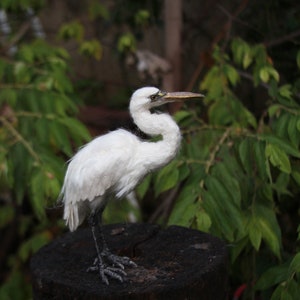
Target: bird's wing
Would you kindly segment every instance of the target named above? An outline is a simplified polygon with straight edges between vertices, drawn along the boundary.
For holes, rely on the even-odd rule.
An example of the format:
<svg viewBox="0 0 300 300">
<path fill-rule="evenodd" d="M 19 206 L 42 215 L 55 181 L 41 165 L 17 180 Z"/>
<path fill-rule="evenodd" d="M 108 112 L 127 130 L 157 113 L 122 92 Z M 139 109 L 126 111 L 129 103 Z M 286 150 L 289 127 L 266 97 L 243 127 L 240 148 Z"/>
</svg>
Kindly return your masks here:
<svg viewBox="0 0 300 300">
<path fill-rule="evenodd" d="M 133 157 L 137 147 L 138 140 L 135 136 L 124 130 L 118 130 L 95 139 L 80 150 L 72 159 L 69 164 L 66 174 L 63 188 L 64 200 L 64 204 L 74 204 L 80 201 L 88 200 L 93 201 L 96 197 L 100 197 L 112 191 L 119 182 L 121 177 L 126 175 L 128 165 Z"/>
</svg>

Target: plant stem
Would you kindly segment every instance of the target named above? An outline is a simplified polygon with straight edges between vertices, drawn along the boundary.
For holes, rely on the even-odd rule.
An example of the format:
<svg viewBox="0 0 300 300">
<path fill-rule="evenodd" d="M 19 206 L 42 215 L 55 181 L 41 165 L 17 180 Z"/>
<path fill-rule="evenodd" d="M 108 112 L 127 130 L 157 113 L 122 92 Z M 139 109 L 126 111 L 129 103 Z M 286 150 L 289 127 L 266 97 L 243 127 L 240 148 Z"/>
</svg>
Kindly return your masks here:
<svg viewBox="0 0 300 300">
<path fill-rule="evenodd" d="M 6 120 L 3 116 L 0 116 L 0 121 L 16 139 L 17 141 L 21 142 L 30 154 L 35 160 L 38 163 L 40 163 L 40 159 L 38 155 L 31 146 L 16 129 L 12 126 L 10 122 Z"/>
<path fill-rule="evenodd" d="M 206 174 L 208 174 L 210 169 L 214 163 L 216 155 L 218 152 L 220 148 L 224 143 L 225 141 L 228 137 L 231 131 L 231 127 L 228 127 L 224 133 L 223 134 L 221 138 L 215 146 L 211 153 L 208 161 L 207 161 L 205 170 Z"/>
</svg>

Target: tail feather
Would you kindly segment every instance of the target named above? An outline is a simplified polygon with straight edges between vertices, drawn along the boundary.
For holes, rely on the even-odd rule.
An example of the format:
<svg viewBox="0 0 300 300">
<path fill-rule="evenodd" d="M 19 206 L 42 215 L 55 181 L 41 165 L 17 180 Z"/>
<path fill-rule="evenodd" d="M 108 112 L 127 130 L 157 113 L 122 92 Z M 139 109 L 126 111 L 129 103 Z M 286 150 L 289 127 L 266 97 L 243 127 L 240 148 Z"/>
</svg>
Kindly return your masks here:
<svg viewBox="0 0 300 300">
<path fill-rule="evenodd" d="M 63 219 L 65 220 L 66 224 L 72 232 L 75 231 L 80 224 L 78 210 L 78 206 L 76 205 L 65 205 Z"/>
</svg>

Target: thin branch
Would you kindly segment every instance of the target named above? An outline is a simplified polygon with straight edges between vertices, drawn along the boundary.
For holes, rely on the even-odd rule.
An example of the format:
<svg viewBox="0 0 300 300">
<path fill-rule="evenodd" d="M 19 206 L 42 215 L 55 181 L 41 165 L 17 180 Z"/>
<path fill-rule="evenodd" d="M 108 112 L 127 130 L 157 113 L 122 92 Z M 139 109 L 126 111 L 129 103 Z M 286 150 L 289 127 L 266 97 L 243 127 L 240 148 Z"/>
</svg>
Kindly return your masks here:
<svg viewBox="0 0 300 300">
<path fill-rule="evenodd" d="M 178 192 L 179 188 L 178 184 L 177 186 L 170 190 L 168 194 L 165 198 L 164 200 L 158 207 L 150 217 L 148 221 L 150 223 L 154 223 L 160 217 L 161 217 L 165 223 L 165 221 L 169 215 L 174 202 L 176 200 L 176 196 Z"/>
<path fill-rule="evenodd" d="M 9 122 L 2 116 L 0 116 L 0 121 L 16 139 L 17 141 L 21 142 L 30 154 L 35 160 L 36 162 L 40 163 L 40 159 L 38 155 L 31 146 L 16 129 L 12 126 L 10 122 Z"/>
<path fill-rule="evenodd" d="M 249 0 L 243 0 L 237 8 L 232 14 L 227 11 L 224 7 L 219 4 L 219 5 L 216 6 L 224 13 L 228 16 L 228 20 L 223 27 L 223 28 L 220 33 L 215 38 L 212 44 L 212 46 L 213 46 L 219 42 L 223 37 L 226 37 L 225 41 L 224 46 L 226 45 L 228 40 L 229 40 L 229 36 L 231 29 L 233 20 L 236 20 L 238 15 L 247 7 Z"/>
<path fill-rule="evenodd" d="M 264 42 L 264 45 L 269 48 L 272 47 L 277 46 L 281 44 L 291 40 L 299 36 L 300 36 L 300 29 L 289 34 L 278 38 L 272 41 L 270 41 Z"/>
<path fill-rule="evenodd" d="M 237 73 L 238 72 L 240 76 L 253 82 L 254 80 L 253 76 L 251 74 L 244 71 L 240 70 L 237 69 Z M 268 90 L 270 89 L 270 85 L 269 85 L 265 83 L 261 82 L 260 85 L 266 89 Z M 300 94 L 298 93 L 293 95 L 297 98 L 300 98 Z"/>
<path fill-rule="evenodd" d="M 18 43 L 20 39 L 24 36 L 30 27 L 30 23 L 28 22 L 24 22 L 20 27 L 20 28 L 17 33 L 13 36 L 11 40 L 4 45 L 4 49 L 6 50 L 11 48 L 13 46 Z"/>
<path fill-rule="evenodd" d="M 224 143 L 228 137 L 231 131 L 231 127 L 230 127 L 226 129 L 226 130 L 223 134 L 221 138 L 215 146 L 211 153 L 208 161 L 207 161 L 205 170 L 206 174 L 208 174 L 210 169 L 214 163 L 215 161 L 216 156 L 220 149 L 220 148 Z"/>
</svg>

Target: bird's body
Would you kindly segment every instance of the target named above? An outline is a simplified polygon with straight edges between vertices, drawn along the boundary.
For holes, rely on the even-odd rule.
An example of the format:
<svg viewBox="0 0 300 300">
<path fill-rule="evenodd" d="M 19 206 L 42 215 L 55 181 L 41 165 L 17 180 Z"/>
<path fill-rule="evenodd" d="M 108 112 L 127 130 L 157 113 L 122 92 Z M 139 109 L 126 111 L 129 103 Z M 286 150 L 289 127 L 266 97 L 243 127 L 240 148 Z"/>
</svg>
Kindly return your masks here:
<svg viewBox="0 0 300 300">
<path fill-rule="evenodd" d="M 142 140 L 126 130 L 120 129 L 96 138 L 80 149 L 74 157 L 70 160 L 66 174 L 62 191 L 64 206 L 64 219 L 72 232 L 90 215 L 94 217 L 99 213 L 101 214 L 108 200 L 112 196 L 119 198 L 128 195 L 148 173 L 158 169 L 169 163 L 175 156 L 179 148 L 181 137 L 179 128 L 173 119 L 167 114 L 150 113 L 150 109 L 166 102 L 170 102 L 178 98 L 188 98 L 202 96 L 198 94 L 187 93 L 189 94 L 178 93 L 173 95 L 161 92 L 156 88 L 148 87 L 137 90 L 133 95 L 130 102 L 130 113 L 137 126 L 145 133 L 152 136 L 162 135 L 161 141 L 151 142 Z M 99 269 L 102 280 L 108 283 L 105 274 L 118 279 L 118 275 L 112 275 L 110 270 L 100 270 L 101 253 L 97 250 L 99 265 Z M 94 239 L 97 247 L 97 239 L 93 232 Z M 92 230 L 96 223 L 94 219 L 92 223 Z M 118 262 L 113 265 L 123 265 Z"/>
</svg>

